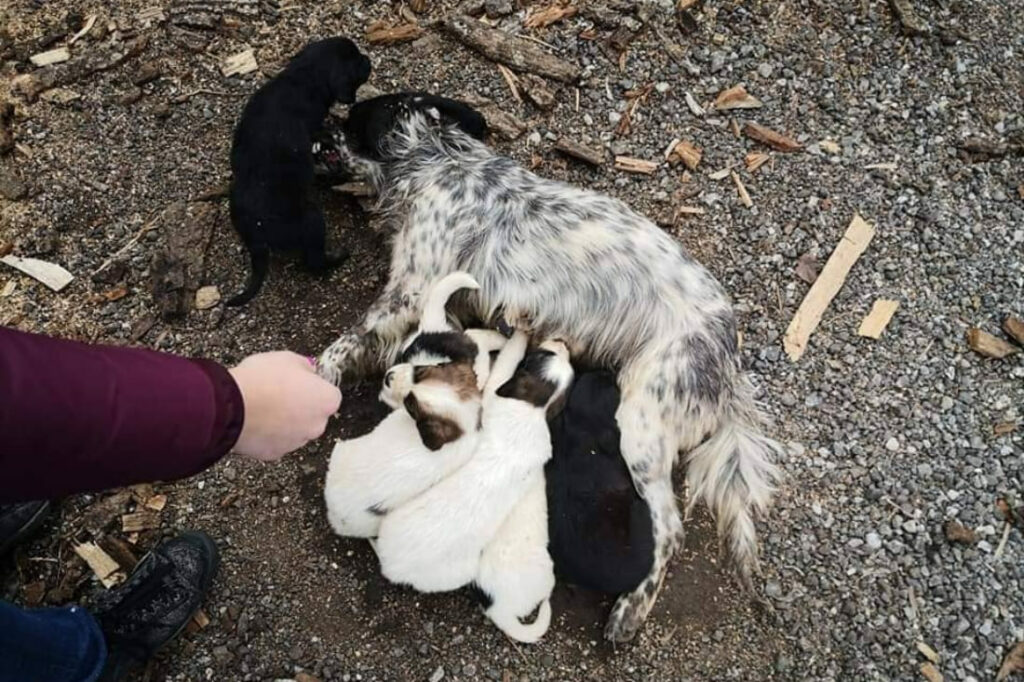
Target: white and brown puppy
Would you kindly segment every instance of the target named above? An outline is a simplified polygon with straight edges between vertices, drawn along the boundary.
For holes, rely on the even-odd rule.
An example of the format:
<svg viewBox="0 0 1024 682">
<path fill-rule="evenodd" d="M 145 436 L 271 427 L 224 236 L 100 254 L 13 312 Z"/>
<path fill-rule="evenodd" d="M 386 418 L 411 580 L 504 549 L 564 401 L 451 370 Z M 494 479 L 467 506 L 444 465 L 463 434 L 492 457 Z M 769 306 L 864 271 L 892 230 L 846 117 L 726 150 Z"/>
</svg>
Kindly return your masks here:
<svg viewBox="0 0 1024 682">
<path fill-rule="evenodd" d="M 573 376 L 565 344 L 550 341 L 542 344 L 540 351 L 526 356 L 527 337 L 518 331 L 502 350 L 494 364 L 484 392 L 482 428 L 478 447 L 469 462 L 421 495 L 387 515 L 381 524 L 377 547 L 383 575 L 393 582 L 407 584 L 423 592 L 450 591 L 475 581 L 480 573 L 481 556 L 515 507 L 522 501 L 552 452 L 546 417 L 547 408 L 561 399 Z M 504 595 L 494 594 L 491 599 L 497 604 Z"/>
<path fill-rule="evenodd" d="M 442 329 L 445 303 L 455 290 L 476 284 L 459 272 L 438 281 L 428 296 L 419 334 L 428 333 L 443 341 L 452 356 L 439 364 L 416 366 L 407 363 L 390 369 L 380 398 L 395 409 L 369 435 L 337 442 L 330 459 L 324 493 L 328 519 L 334 531 L 343 536 L 370 537 L 376 536 L 382 515 L 422 492 L 466 463 L 476 448 L 480 422 L 482 381 L 486 380 L 491 350 L 499 350 L 505 339 L 499 333 L 473 329 L 465 333 Z M 485 374 L 478 378 L 477 367 Z"/>
</svg>

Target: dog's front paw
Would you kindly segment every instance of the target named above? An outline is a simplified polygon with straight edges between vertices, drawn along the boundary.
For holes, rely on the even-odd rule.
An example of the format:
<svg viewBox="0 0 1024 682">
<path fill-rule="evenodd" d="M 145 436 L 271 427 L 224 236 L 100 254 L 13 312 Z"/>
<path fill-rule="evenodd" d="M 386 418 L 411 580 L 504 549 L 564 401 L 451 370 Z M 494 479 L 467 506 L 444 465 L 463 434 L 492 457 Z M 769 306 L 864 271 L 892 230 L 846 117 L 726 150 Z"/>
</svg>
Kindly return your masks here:
<svg viewBox="0 0 1024 682">
<path fill-rule="evenodd" d="M 604 632 L 605 639 L 617 643 L 624 643 L 632 641 L 643 624 L 649 609 L 644 603 L 645 597 L 641 590 L 621 595 L 614 605 Z"/>
<path fill-rule="evenodd" d="M 318 375 L 322 378 L 336 386 L 340 386 L 342 381 L 342 374 L 329 349 L 316 358 L 315 365 L 315 369 Z"/>
</svg>

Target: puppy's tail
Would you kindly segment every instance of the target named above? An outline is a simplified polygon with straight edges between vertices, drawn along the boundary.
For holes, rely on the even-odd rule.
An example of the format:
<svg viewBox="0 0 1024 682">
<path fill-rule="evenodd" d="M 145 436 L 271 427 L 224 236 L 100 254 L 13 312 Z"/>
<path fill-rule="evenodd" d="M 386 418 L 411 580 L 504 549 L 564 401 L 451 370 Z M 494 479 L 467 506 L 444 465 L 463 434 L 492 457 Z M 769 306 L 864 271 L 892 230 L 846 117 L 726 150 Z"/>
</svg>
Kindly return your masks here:
<svg viewBox="0 0 1024 682">
<path fill-rule="evenodd" d="M 523 624 L 516 615 L 500 608 L 500 604 L 496 603 L 486 610 L 486 614 L 495 624 L 500 629 L 509 637 L 519 642 L 528 643 L 535 643 L 546 633 L 550 624 L 552 613 L 549 599 L 545 599 L 540 605 L 534 622 L 530 624 Z"/>
<path fill-rule="evenodd" d="M 767 509 L 781 472 L 773 461 L 780 452 L 780 445 L 759 431 L 764 420 L 753 399 L 753 388 L 745 376 L 738 376 L 735 395 L 717 431 L 688 455 L 687 478 L 691 490 L 686 513 L 702 498 L 716 516 L 719 536 L 728 546 L 742 582 L 748 587 L 752 587 L 752 578 L 758 569 L 758 550 L 754 517 Z"/>
<path fill-rule="evenodd" d="M 270 253 L 267 246 L 253 248 L 250 253 L 252 270 L 246 287 L 241 293 L 230 299 L 224 305 L 232 307 L 244 305 L 257 295 L 262 286 L 269 268 Z"/>
<path fill-rule="evenodd" d="M 478 282 L 466 272 L 456 271 L 442 278 L 433 284 L 426 297 L 419 327 L 420 332 L 433 332 L 448 331 L 450 328 L 447 322 L 446 305 L 450 297 L 456 292 L 462 289 L 470 289 L 475 290 L 480 288 Z"/>
</svg>

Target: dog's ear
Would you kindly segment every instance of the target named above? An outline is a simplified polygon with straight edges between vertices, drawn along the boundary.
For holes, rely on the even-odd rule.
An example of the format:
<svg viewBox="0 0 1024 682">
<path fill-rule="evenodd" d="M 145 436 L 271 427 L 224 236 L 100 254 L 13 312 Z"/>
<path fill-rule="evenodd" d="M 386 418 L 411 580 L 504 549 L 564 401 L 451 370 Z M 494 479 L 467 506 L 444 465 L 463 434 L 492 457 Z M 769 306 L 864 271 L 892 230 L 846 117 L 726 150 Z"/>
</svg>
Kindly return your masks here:
<svg viewBox="0 0 1024 682">
<path fill-rule="evenodd" d="M 551 398 L 555 390 L 554 384 L 541 378 L 535 374 L 520 367 L 516 371 L 512 378 L 496 390 L 496 395 L 505 398 L 510 398 L 523 401 L 538 407 L 543 407 Z"/>
<path fill-rule="evenodd" d="M 432 414 L 424 410 L 414 393 L 410 392 L 403 402 L 405 408 L 416 423 L 417 429 L 424 445 L 431 451 L 436 451 L 448 443 L 453 442 L 462 436 L 463 432 L 459 425 L 449 419 Z"/>
</svg>

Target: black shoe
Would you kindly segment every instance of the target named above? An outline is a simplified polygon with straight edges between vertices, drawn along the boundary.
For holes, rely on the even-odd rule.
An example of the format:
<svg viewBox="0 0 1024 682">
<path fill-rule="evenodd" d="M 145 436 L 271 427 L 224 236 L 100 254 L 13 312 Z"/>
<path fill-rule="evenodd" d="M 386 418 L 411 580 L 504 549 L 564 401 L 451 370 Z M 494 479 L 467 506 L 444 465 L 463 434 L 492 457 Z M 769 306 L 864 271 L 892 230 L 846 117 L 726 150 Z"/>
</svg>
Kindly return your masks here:
<svg viewBox="0 0 1024 682">
<path fill-rule="evenodd" d="M 24 540 L 41 525 L 51 510 L 51 503 L 47 501 L 36 501 L 4 505 L 0 505 L 0 557 Z"/>
<path fill-rule="evenodd" d="M 160 545 L 143 558 L 125 583 L 97 598 L 94 614 L 106 638 L 108 657 L 100 682 L 113 682 L 122 680 L 135 668 L 142 665 L 184 628 L 200 607 L 219 568 L 219 552 L 213 540 L 204 532 L 187 532 Z"/>
</svg>

